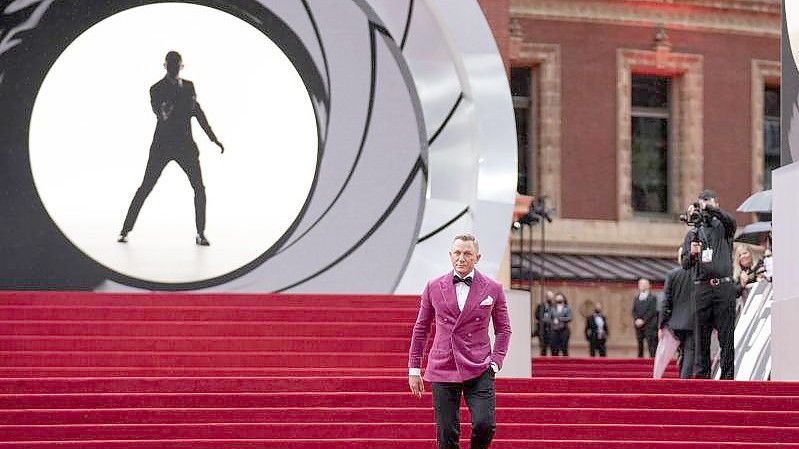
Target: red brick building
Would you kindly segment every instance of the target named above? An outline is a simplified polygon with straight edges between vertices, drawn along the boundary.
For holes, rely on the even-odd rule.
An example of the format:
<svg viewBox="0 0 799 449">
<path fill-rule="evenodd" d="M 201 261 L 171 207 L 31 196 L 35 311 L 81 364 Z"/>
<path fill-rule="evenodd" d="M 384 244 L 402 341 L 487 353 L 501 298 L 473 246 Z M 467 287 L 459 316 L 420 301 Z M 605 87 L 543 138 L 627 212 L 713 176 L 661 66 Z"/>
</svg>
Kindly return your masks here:
<svg viewBox="0 0 799 449">
<path fill-rule="evenodd" d="M 686 229 L 676 218 L 705 186 L 717 190 L 723 208 L 733 210 L 752 193 L 770 187 L 770 169 L 779 165 L 780 2 L 776 0 L 510 0 L 480 0 L 509 71 L 519 137 L 519 192 L 522 197 L 544 195 L 556 218 L 547 228 L 547 287 L 566 292 L 574 306 L 585 311 L 593 300 L 603 301 L 611 323 L 611 354 L 627 354 L 635 342 L 628 311 L 634 289 L 634 277 L 657 270 L 656 261 L 672 259 Z M 519 258 L 508 263 L 516 266 L 515 277 L 538 279 L 536 255 L 531 255 L 530 269 L 519 270 Z M 572 330 L 575 349 L 584 343 L 581 334 L 583 322 L 577 322 Z M 736 215 L 740 226 L 751 221 L 749 214 Z M 627 268 L 627 276 L 601 276 L 602 272 L 623 272 Z"/>
</svg>

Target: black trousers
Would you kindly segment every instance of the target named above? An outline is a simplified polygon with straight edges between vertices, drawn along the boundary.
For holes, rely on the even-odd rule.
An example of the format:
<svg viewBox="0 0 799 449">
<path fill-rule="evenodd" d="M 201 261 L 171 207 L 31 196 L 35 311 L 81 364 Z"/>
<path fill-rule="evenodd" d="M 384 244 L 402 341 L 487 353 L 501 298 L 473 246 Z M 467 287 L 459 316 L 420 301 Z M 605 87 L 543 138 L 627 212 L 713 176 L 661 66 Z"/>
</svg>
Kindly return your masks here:
<svg viewBox="0 0 799 449">
<path fill-rule="evenodd" d="M 569 328 L 567 327 L 561 329 L 553 329 L 551 332 L 551 353 L 554 357 L 558 355 L 569 356 L 568 351 L 570 332 Z"/>
<path fill-rule="evenodd" d="M 204 233 L 206 216 L 206 198 L 199 161 L 199 157 L 195 150 L 177 154 L 167 155 L 157 151 L 151 151 L 142 182 L 135 195 L 130 205 L 121 233 L 126 234 L 132 230 L 145 200 L 152 190 L 167 164 L 173 160 L 178 164 L 187 176 L 194 191 L 195 219 L 196 229 L 199 234 Z"/>
<path fill-rule="evenodd" d="M 673 330 L 674 335 L 680 341 L 679 350 L 681 355 L 679 368 L 680 372 L 680 378 L 688 379 L 693 377 L 693 373 L 695 357 L 695 351 L 694 332 L 690 330 Z"/>
<path fill-rule="evenodd" d="M 542 326 L 539 331 L 539 335 L 538 336 L 540 344 L 540 355 L 546 356 L 551 343 L 551 331 L 548 326 Z"/>
<path fill-rule="evenodd" d="M 597 353 L 601 357 L 606 357 L 606 339 L 600 339 L 591 337 L 589 340 L 589 348 L 591 357 L 595 357 Z"/>
<path fill-rule="evenodd" d="M 649 356 L 653 358 L 655 357 L 658 341 L 656 330 L 652 330 L 644 326 L 644 327 L 636 329 L 636 333 L 638 348 L 638 358 L 644 358 L 644 340 L 646 340 L 649 354 Z"/>
<path fill-rule="evenodd" d="M 704 283 L 695 286 L 694 293 L 696 308 L 696 322 L 694 335 L 696 347 L 696 356 L 694 368 L 694 374 L 696 378 L 709 378 L 711 373 L 710 352 L 711 335 L 714 328 L 718 331 L 718 338 L 721 352 L 720 357 L 721 379 L 734 379 L 734 357 L 735 299 L 737 291 L 737 285 L 731 281 L 716 286 L 712 286 Z"/>
<path fill-rule="evenodd" d="M 489 367 L 482 375 L 461 383 L 454 383 L 432 382 L 432 389 L 435 412 L 437 435 L 438 449 L 459 449 L 460 429 L 460 414 L 461 394 L 465 398 L 472 420 L 472 429 L 470 449 L 485 449 L 489 447 L 496 431 L 495 414 L 495 404 L 494 373 Z"/>
</svg>

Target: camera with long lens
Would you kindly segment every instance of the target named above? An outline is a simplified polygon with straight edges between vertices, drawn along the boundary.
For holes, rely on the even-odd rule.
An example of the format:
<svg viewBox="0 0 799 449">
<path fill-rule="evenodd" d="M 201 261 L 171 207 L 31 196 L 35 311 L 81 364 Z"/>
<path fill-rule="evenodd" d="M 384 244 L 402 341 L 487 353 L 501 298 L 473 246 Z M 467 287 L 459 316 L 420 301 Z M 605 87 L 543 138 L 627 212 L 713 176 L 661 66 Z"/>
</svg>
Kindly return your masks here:
<svg viewBox="0 0 799 449">
<path fill-rule="evenodd" d="M 704 210 L 702 210 L 699 203 L 695 202 L 693 205 L 693 212 L 690 214 L 680 214 L 679 219 L 687 225 L 696 228 L 701 227 L 703 223 L 708 222 L 711 216 Z"/>
</svg>

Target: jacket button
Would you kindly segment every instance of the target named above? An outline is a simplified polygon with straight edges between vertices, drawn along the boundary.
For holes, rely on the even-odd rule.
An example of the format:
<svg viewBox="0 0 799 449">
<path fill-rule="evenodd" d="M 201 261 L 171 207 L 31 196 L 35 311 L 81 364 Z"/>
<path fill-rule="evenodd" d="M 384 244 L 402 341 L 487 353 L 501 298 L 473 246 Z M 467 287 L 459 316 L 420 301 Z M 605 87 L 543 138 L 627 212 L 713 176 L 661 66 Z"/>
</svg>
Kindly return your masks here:
<svg viewBox="0 0 799 449">
<path fill-rule="evenodd" d="M 473 335 L 470 333 L 468 333 L 467 336 L 470 337 Z"/>
<path fill-rule="evenodd" d="M 480 321 L 480 318 L 478 317 L 477 316 L 476 321 Z"/>
</svg>

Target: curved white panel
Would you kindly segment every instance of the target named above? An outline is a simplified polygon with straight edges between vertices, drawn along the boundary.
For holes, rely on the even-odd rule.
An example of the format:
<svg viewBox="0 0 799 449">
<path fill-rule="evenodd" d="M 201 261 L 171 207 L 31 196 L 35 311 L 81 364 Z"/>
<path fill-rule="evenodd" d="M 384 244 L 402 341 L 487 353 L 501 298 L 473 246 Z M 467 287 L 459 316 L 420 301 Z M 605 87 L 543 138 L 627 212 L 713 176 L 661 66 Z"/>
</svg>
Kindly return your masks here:
<svg viewBox="0 0 799 449">
<path fill-rule="evenodd" d="M 397 289 L 396 293 L 418 293 L 428 279 L 449 268 L 447 254 L 453 235 L 463 231 L 472 231 L 480 241 L 482 257 L 478 268 L 490 276 L 496 276 L 504 256 L 515 197 L 517 172 L 515 126 L 507 78 L 493 35 L 477 2 L 457 0 L 421 0 L 416 2 L 412 20 L 418 16 L 423 25 L 417 28 L 411 23 L 405 54 L 420 96 L 430 137 L 436 137 L 429 145 L 430 174 L 427 203 L 423 228 L 438 229 L 438 234 L 430 236 L 423 233 L 404 276 Z M 467 204 L 468 212 L 456 220 L 442 218 L 438 227 L 430 223 L 442 215 L 433 211 L 441 205 L 442 201 Z M 456 98 L 452 98 L 457 85 L 461 99 L 454 109 Z M 416 40 L 415 31 L 422 37 Z M 450 98 L 449 109 L 445 99 Z"/>
</svg>

